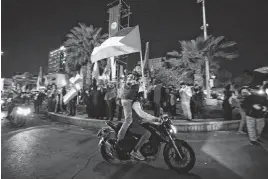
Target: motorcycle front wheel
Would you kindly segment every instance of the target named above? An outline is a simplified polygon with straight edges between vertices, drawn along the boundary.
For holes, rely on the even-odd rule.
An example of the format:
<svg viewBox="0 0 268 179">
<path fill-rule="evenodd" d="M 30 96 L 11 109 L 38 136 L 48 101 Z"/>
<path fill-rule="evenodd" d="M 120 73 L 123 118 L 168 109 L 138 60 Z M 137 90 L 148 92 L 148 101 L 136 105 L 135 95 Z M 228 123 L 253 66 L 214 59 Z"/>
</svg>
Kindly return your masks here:
<svg viewBox="0 0 268 179">
<path fill-rule="evenodd" d="M 180 140 L 175 140 L 175 143 L 182 156 L 182 158 L 179 157 L 172 143 L 167 143 L 164 149 L 164 154 L 163 152 L 165 162 L 168 166 L 171 169 L 179 173 L 187 173 L 194 167 L 196 159 L 195 156 L 195 154 L 192 148 L 187 142 Z"/>
<path fill-rule="evenodd" d="M 13 121 L 13 125 L 14 123 L 17 127 L 21 127 L 25 125 L 26 121 L 26 117 L 19 116 L 15 116 L 14 120 Z"/>
<path fill-rule="evenodd" d="M 121 161 L 117 159 L 114 155 L 115 151 L 113 150 L 116 150 L 112 147 L 114 146 L 116 142 L 115 139 L 110 139 L 107 141 L 102 143 L 100 147 L 100 151 L 102 156 L 105 161 L 113 164 L 119 164 L 120 162 Z M 107 143 L 108 141 L 109 145 Z"/>
</svg>

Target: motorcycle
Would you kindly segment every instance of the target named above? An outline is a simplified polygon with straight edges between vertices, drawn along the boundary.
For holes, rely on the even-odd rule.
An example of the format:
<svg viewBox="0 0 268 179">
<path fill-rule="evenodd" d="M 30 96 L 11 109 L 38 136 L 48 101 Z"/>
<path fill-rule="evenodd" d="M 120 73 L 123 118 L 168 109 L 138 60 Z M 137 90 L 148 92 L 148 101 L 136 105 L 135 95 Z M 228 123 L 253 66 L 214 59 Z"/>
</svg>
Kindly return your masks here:
<svg viewBox="0 0 268 179">
<path fill-rule="evenodd" d="M 11 105 L 13 105 L 11 113 L 9 117 L 7 118 L 11 123 L 17 127 L 21 127 L 25 125 L 26 121 L 30 116 L 32 113 L 30 107 L 29 107 L 30 105 L 28 100 L 23 100 L 23 102 L 13 102 L 10 100 Z"/>
<path fill-rule="evenodd" d="M 148 142 L 143 145 L 140 150 L 141 154 L 146 158 L 144 162 L 151 162 L 156 160 L 160 153 L 162 144 L 165 144 L 163 151 L 164 160 L 167 166 L 171 169 L 179 173 L 187 173 L 194 167 L 196 159 L 194 150 L 192 148 L 186 141 L 176 138 L 176 128 L 168 116 L 163 114 L 163 110 L 161 109 L 161 123 L 142 123 L 142 126 L 151 132 L 151 136 Z M 115 122 L 109 121 L 105 123 L 108 125 L 99 131 L 97 135 L 99 139 L 100 152 L 104 160 L 110 163 L 115 164 L 123 164 L 127 162 L 136 161 L 140 161 L 132 157 L 130 153 L 134 148 L 138 141 L 141 136 L 134 134 L 128 131 L 125 137 L 120 142 L 120 146 L 117 142 L 116 137 L 122 125 L 122 122 Z"/>
</svg>

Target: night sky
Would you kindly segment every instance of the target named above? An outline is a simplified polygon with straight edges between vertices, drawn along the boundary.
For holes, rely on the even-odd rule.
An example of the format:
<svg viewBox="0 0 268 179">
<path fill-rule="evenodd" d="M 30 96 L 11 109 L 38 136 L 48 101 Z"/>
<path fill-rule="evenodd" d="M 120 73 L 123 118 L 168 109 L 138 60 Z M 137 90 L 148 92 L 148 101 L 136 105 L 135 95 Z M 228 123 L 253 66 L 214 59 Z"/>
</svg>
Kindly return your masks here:
<svg viewBox="0 0 268 179">
<path fill-rule="evenodd" d="M 2 22 L 1 47 L 5 54 L 2 57 L 2 76 L 9 77 L 15 72 L 26 72 L 37 73 L 40 66 L 47 70 L 47 63 L 49 51 L 60 47 L 70 29 L 79 22 L 83 22 L 88 25 L 92 24 L 96 27 L 104 27 L 104 32 L 108 32 L 108 17 L 106 5 L 111 0 L 2 0 Z M 217 36 L 223 36 L 238 43 L 238 49 L 240 56 L 237 60 L 223 63 L 222 65 L 235 75 L 246 69 L 251 69 L 262 66 L 268 65 L 268 0 L 206 0 L 207 19 L 209 26 L 208 33 Z M 196 0 L 126 0 L 131 7 L 132 12 L 131 25 L 139 25 L 143 44 L 143 49 L 145 41 L 150 41 L 150 58 L 163 56 L 167 51 L 176 50 L 180 51 L 179 40 L 186 40 L 193 39 L 202 33 L 200 27 L 202 24 L 202 16 L 201 5 L 196 3 Z"/>
</svg>

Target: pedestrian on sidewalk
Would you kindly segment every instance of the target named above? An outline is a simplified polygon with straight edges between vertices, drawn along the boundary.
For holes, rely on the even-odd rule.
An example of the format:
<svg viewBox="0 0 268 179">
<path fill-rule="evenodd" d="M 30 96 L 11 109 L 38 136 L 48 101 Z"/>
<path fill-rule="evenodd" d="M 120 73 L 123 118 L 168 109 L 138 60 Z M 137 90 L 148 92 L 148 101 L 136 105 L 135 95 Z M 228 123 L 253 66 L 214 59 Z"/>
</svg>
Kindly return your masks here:
<svg viewBox="0 0 268 179">
<path fill-rule="evenodd" d="M 203 105 L 203 101 L 204 97 L 202 87 L 195 86 L 194 91 L 193 97 L 192 98 L 194 102 L 194 112 L 193 114 L 194 118 L 198 118 L 197 119 L 201 118 L 201 110 Z"/>
<path fill-rule="evenodd" d="M 117 97 L 115 85 L 113 83 L 109 82 L 107 86 L 107 91 L 105 95 L 105 98 L 104 98 L 107 104 L 108 108 L 108 115 L 106 120 L 108 120 L 112 121 L 114 117 L 115 113 L 116 105 L 116 97 Z"/>
<path fill-rule="evenodd" d="M 161 104 L 163 101 L 163 88 L 162 84 L 158 81 L 155 83 L 157 83 L 154 88 L 154 92 L 153 95 L 154 95 L 153 100 L 154 106 L 153 104 L 154 108 L 154 115 L 158 117 L 160 116 L 160 112 Z"/>
<path fill-rule="evenodd" d="M 176 115 L 176 103 L 177 101 L 174 88 L 171 88 L 170 101 L 170 112 L 172 117 L 174 118 Z"/>
<path fill-rule="evenodd" d="M 99 112 L 100 113 L 99 116 L 102 121 L 106 116 L 106 108 L 105 101 L 104 97 L 105 99 L 106 90 L 104 84 L 100 84 L 99 87 L 100 97 L 99 102 L 100 100 L 99 107 L 100 109 Z"/>
<path fill-rule="evenodd" d="M 245 112 L 246 116 L 246 121 L 249 138 L 251 144 L 254 145 L 260 145 L 259 142 L 263 142 L 260 139 L 261 134 L 265 125 L 265 119 L 267 112 L 268 104 L 268 100 L 265 98 L 261 96 L 252 94 L 247 89 L 243 89 L 242 92 L 245 98 L 241 106 Z"/>
<path fill-rule="evenodd" d="M 66 87 L 63 87 L 61 93 L 61 101 L 62 107 L 61 105 L 63 112 L 65 112 L 66 114 L 67 108 L 66 104 L 64 104 L 63 99 L 66 94 L 67 94 Z"/>
<path fill-rule="evenodd" d="M 222 106 L 224 113 L 224 120 L 232 120 L 232 112 L 233 108 L 231 102 L 232 104 L 232 97 L 234 94 L 234 92 L 232 91 L 225 91 L 225 94 Z"/>
<path fill-rule="evenodd" d="M 99 104 L 100 100 L 99 102 L 100 96 L 100 91 L 98 91 L 97 85 L 94 85 L 92 90 L 91 91 L 89 96 L 91 96 L 92 102 L 92 116 L 94 119 L 98 119 L 99 117 L 100 110 L 99 106 L 100 102 Z"/>
<path fill-rule="evenodd" d="M 245 112 L 241 106 L 242 102 L 243 104 L 244 98 L 244 97 L 241 92 L 242 90 L 242 89 L 238 92 L 238 96 L 237 97 L 233 97 L 232 100 L 232 107 L 238 110 L 241 118 L 241 121 L 239 126 L 238 133 L 240 133 L 244 134 L 243 130 L 245 125 L 246 125 L 246 116 Z M 234 119 L 234 116 L 233 117 Z"/>
<path fill-rule="evenodd" d="M 124 85 L 124 80 L 121 84 L 120 88 L 118 89 L 117 98 L 117 109 L 118 107 L 117 111 L 117 115 L 118 121 L 121 121 L 123 112 L 123 107 L 121 101 L 123 93 L 124 87 L 123 89 Z"/>
<path fill-rule="evenodd" d="M 169 113 L 170 114 L 171 114 L 171 110 L 170 99 L 170 89 L 167 87 L 165 87 L 165 89 L 163 99 L 163 107 L 164 111 Z"/>
<path fill-rule="evenodd" d="M 68 116 L 75 116 L 76 114 L 76 105 L 78 97 L 76 95 L 74 98 L 70 100 L 68 104 L 69 104 L 69 111 L 70 109 Z"/>
<path fill-rule="evenodd" d="M 179 90 L 180 96 L 181 106 L 183 111 L 184 117 L 188 120 L 192 120 L 192 115 L 190 105 L 190 101 L 192 96 L 192 92 L 191 88 L 184 83 L 181 83 L 180 86 L 181 86 L 180 91 Z"/>
</svg>

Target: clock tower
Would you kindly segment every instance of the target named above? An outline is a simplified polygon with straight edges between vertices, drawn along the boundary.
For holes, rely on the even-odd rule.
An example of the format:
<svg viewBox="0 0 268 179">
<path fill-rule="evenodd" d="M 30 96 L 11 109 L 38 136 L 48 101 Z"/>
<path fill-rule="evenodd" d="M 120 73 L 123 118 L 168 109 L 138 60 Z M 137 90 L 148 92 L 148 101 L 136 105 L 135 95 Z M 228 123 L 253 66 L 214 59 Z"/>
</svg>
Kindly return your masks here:
<svg viewBox="0 0 268 179">
<path fill-rule="evenodd" d="M 118 32 L 120 30 L 129 27 L 130 17 L 131 14 L 130 7 L 124 0 L 116 0 L 111 3 L 107 5 L 109 9 L 108 11 L 109 15 L 109 36 L 112 36 Z M 114 80 L 119 80 L 121 76 L 122 76 L 120 72 L 121 72 L 125 69 L 127 65 L 126 60 L 127 56 L 121 56 L 119 57 L 112 57 L 109 59 L 111 63 L 111 78 Z"/>
</svg>

